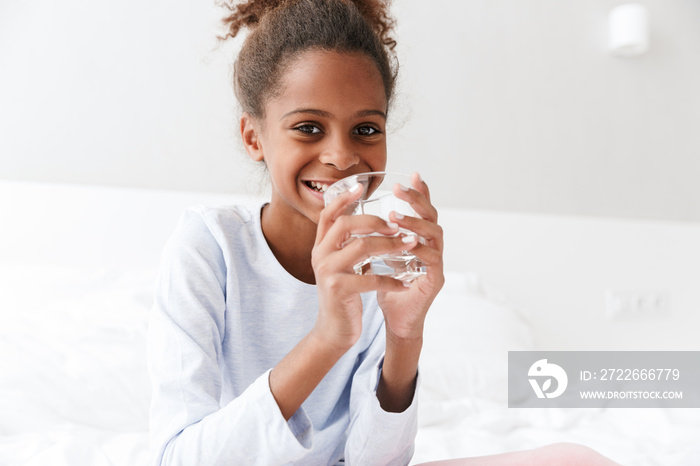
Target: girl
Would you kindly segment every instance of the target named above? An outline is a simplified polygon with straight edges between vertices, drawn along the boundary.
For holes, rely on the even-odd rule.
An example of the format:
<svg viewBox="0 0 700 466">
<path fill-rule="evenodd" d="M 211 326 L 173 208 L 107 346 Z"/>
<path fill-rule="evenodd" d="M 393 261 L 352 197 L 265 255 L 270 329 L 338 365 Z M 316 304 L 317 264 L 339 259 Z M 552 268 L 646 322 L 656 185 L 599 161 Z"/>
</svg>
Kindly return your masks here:
<svg viewBox="0 0 700 466">
<path fill-rule="evenodd" d="M 291 1 L 250 1 L 230 8 L 229 35 L 234 37 L 244 25 L 251 28 L 234 67 L 235 92 L 243 109 L 239 128 L 249 157 L 266 165 L 272 184 L 271 202 L 251 211 L 242 207 L 194 208 L 187 210 L 164 250 L 149 338 L 149 361 L 153 383 L 151 430 L 156 464 L 334 464 L 344 461 L 356 465 L 408 464 L 412 454 L 417 422 L 414 398 L 424 317 L 443 282 L 442 235 L 426 184 L 414 173 L 411 187 L 395 188 L 396 195 L 409 202 L 421 218 L 391 217 L 391 223 L 372 216 L 341 215 L 361 192 L 346 193 L 324 209 L 322 193 L 326 186 L 349 175 L 386 169 L 386 121 L 395 81 L 387 6 L 378 0 L 295 0 Z M 408 287 L 390 277 L 354 275 L 352 265 L 373 254 L 412 249 L 429 271 Z M 390 237 L 373 236 L 350 241 L 351 235 L 373 233 L 393 235 L 401 226 L 426 239 L 423 245 L 414 236 Z"/>
<path fill-rule="evenodd" d="M 151 423 L 154 463 L 205 465 L 230 464 L 336 464 L 369 465 L 408 464 L 412 455 L 417 423 L 415 397 L 424 318 L 443 281 L 443 238 L 427 185 L 414 173 L 411 185 L 395 189 L 395 194 L 410 203 L 421 218 L 390 216 L 390 223 L 373 216 L 346 216 L 346 207 L 360 197 L 360 191 L 345 193 L 324 209 L 322 193 L 332 182 L 356 173 L 384 170 L 387 156 L 385 130 L 396 75 L 392 54 L 391 21 L 386 4 L 379 0 L 251 0 L 238 5 L 229 4 L 228 36 L 235 37 L 243 27 L 251 28 L 233 69 L 235 90 L 242 107 L 240 131 L 248 156 L 265 164 L 271 179 L 271 201 L 252 210 L 237 206 L 188 209 L 164 249 L 149 334 L 149 363 L 153 384 Z M 427 267 L 427 273 L 407 286 L 390 277 L 354 275 L 353 264 L 373 254 L 411 249 Z M 352 239 L 352 235 L 374 233 L 393 235 L 401 226 L 424 238 L 380 236 Z"/>
</svg>

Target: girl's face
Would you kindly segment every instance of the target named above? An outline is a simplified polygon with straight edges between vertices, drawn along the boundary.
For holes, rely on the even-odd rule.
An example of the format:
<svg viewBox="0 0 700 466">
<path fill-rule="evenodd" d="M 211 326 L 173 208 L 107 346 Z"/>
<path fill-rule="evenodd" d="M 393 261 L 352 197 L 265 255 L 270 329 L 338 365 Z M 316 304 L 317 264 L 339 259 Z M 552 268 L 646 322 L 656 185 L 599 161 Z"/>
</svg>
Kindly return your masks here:
<svg viewBox="0 0 700 466">
<path fill-rule="evenodd" d="M 271 205 L 280 221 L 304 217 L 316 223 L 324 206 L 323 191 L 331 184 L 340 179 L 357 173 L 384 170 L 386 163 L 386 142 L 385 135 L 387 104 L 382 78 L 375 64 L 365 54 L 345 54 L 329 51 L 308 51 L 299 56 L 288 68 L 282 80 L 282 86 L 279 96 L 266 102 L 265 115 L 261 122 L 245 114 L 241 121 L 241 130 L 248 153 L 255 160 L 264 160 L 272 179 L 272 194 Z"/>
</svg>

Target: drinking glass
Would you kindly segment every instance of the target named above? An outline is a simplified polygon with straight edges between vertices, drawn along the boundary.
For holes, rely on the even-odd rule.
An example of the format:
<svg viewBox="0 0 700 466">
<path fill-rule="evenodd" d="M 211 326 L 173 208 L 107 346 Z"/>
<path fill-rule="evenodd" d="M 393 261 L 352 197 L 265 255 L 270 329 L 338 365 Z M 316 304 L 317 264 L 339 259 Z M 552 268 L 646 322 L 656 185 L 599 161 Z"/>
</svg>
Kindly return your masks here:
<svg viewBox="0 0 700 466">
<path fill-rule="evenodd" d="M 418 216 L 409 204 L 393 195 L 393 187 L 398 183 L 406 187 L 411 187 L 410 176 L 398 173 L 384 172 L 371 172 L 353 175 L 345 178 L 329 186 L 324 195 L 324 202 L 326 206 L 340 194 L 359 184 L 363 191 L 362 196 L 350 206 L 347 213 L 353 215 L 375 215 L 389 222 L 389 213 L 393 211 L 405 216 Z M 396 253 L 389 253 L 369 257 L 354 266 L 354 271 L 359 275 L 369 274 L 390 276 L 407 284 L 426 273 L 426 268 L 420 260 L 409 250 Z M 398 232 L 392 236 L 397 236 L 414 233 L 400 227 Z M 353 235 L 357 237 L 368 236 L 385 236 L 378 233 L 374 233 L 370 235 Z M 419 237 L 419 241 L 424 241 Z"/>
</svg>

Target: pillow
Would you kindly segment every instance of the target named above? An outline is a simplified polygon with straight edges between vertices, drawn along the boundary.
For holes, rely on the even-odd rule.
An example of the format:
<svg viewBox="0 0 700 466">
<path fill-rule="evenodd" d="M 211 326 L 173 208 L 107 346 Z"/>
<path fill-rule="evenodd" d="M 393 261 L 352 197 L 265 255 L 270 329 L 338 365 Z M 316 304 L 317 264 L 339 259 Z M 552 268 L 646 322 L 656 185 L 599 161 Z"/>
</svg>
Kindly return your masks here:
<svg viewBox="0 0 700 466">
<path fill-rule="evenodd" d="M 509 303 L 501 296 L 483 284 L 479 276 L 473 273 L 446 273 L 446 284 L 436 298 L 426 318 L 424 333 L 424 343 L 420 359 L 421 391 L 430 401 L 446 401 L 484 399 L 507 404 L 508 386 L 508 351 L 534 350 L 532 333 L 526 314 Z"/>
</svg>

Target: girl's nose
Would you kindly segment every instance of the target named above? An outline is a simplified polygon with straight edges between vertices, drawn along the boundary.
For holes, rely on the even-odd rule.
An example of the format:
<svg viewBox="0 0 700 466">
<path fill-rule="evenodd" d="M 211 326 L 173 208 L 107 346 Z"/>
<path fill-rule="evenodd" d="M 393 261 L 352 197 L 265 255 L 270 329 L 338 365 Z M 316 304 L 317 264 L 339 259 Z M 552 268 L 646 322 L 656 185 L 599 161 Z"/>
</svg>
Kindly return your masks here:
<svg viewBox="0 0 700 466">
<path fill-rule="evenodd" d="M 344 141 L 336 139 L 324 149 L 320 157 L 320 161 L 324 164 L 332 166 L 338 170 L 343 171 L 348 169 L 359 163 L 360 158 L 358 153 L 354 149 L 349 141 Z"/>
</svg>

